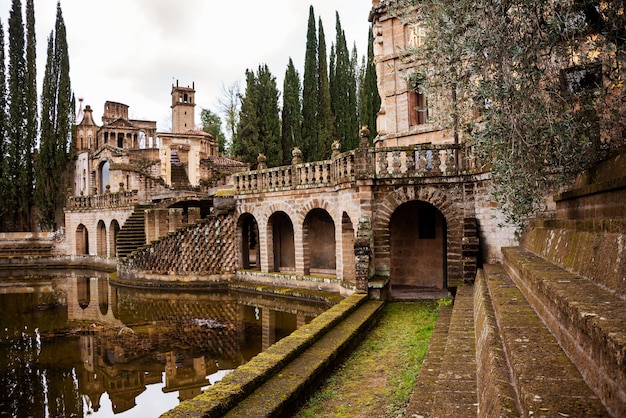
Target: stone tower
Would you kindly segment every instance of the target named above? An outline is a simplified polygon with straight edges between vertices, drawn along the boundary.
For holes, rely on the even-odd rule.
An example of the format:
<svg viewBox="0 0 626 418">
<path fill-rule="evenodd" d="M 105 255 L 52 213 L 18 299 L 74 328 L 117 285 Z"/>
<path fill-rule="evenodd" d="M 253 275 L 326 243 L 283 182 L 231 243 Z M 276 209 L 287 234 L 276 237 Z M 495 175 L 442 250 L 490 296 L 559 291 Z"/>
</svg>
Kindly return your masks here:
<svg viewBox="0 0 626 418">
<path fill-rule="evenodd" d="M 192 129 L 195 129 L 195 120 L 194 115 L 195 109 L 195 92 L 194 83 L 191 88 L 189 87 L 179 87 L 177 80 L 175 87 L 173 84 L 171 93 L 172 99 L 172 133 L 183 133 Z"/>
</svg>

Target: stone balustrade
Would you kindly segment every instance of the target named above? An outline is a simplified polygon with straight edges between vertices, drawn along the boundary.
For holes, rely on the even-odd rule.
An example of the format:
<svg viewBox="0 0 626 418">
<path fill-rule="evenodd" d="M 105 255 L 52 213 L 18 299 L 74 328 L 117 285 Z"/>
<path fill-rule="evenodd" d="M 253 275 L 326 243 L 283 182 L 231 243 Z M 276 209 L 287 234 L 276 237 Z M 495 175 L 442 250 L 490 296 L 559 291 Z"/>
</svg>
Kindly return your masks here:
<svg viewBox="0 0 626 418">
<path fill-rule="evenodd" d="M 66 203 L 66 210 L 82 210 L 105 209 L 128 207 L 134 207 L 138 202 L 138 190 L 133 190 L 131 191 L 125 191 L 114 193 L 109 193 L 97 195 L 77 196 L 69 196 Z"/>
<path fill-rule="evenodd" d="M 470 152 L 465 146 L 453 144 L 434 145 L 430 144 L 419 144 L 414 146 L 369 148 L 365 154 L 365 160 L 362 166 L 367 168 L 362 174 L 358 168 L 357 160 L 361 157 L 354 150 L 337 155 L 333 159 L 238 173 L 234 175 L 235 189 L 237 194 L 325 187 L 353 181 L 364 176 L 379 179 L 392 178 L 448 176 L 455 176 L 476 170 L 475 162 L 470 159 Z"/>
</svg>

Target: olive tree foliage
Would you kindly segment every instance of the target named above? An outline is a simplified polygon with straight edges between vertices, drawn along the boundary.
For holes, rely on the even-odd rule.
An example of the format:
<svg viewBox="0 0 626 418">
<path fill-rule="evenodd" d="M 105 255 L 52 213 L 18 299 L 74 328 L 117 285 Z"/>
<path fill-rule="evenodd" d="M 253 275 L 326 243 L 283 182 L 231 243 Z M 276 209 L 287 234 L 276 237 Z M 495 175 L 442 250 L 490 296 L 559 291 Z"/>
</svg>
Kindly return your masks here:
<svg viewBox="0 0 626 418">
<path fill-rule="evenodd" d="M 424 35 L 407 52 L 406 59 L 413 64 L 414 70 L 407 75 L 407 81 L 427 94 L 435 122 L 473 149 L 476 159 L 489 168 L 493 181 L 493 195 L 501 205 L 509 221 L 522 227 L 526 220 L 542 210 L 545 194 L 554 192 L 584 168 L 624 146 L 625 114 L 611 109 L 624 109 L 626 103 L 624 91 L 625 71 L 625 1 L 574 0 L 400 0 L 387 2 L 390 11 L 423 30 L 414 32 Z"/>
</svg>

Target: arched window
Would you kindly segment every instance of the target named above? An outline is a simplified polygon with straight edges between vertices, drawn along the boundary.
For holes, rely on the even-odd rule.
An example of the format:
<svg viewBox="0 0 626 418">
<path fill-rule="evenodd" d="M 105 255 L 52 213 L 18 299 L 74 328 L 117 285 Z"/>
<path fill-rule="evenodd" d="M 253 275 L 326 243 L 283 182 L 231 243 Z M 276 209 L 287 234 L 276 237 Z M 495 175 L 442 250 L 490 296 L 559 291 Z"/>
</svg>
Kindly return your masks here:
<svg viewBox="0 0 626 418">
<path fill-rule="evenodd" d="M 100 172 L 100 193 L 103 194 L 106 190 L 106 186 L 110 184 L 110 165 L 108 161 L 106 161 L 101 165 Z"/>
</svg>

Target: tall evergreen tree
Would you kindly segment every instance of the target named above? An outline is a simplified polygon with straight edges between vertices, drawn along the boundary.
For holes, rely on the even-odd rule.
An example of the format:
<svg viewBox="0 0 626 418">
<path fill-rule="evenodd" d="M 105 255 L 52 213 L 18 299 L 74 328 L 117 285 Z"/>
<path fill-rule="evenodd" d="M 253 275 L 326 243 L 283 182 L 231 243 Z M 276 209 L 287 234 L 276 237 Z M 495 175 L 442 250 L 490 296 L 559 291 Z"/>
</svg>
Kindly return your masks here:
<svg viewBox="0 0 626 418">
<path fill-rule="evenodd" d="M 267 64 L 259 65 L 256 80 L 258 94 L 257 111 L 259 123 L 259 135 L 261 152 L 264 153 L 267 159 L 267 165 L 270 167 L 278 166 L 282 164 L 283 155 L 281 146 L 280 123 L 278 100 L 279 100 L 279 93 L 276 82 L 276 78 L 272 75 Z"/>
<path fill-rule="evenodd" d="M 302 107 L 300 95 L 301 89 L 300 77 L 290 57 L 288 66 L 285 74 L 283 90 L 283 97 L 281 145 L 283 157 L 282 164 L 286 165 L 290 164 L 291 150 L 294 146 L 302 147 L 302 141 L 301 131 L 302 127 Z"/>
<path fill-rule="evenodd" d="M 323 160 L 329 158 L 331 153 L 331 146 L 334 134 L 333 120 L 331 108 L 331 100 L 330 91 L 326 50 L 326 44 L 323 26 L 321 19 L 319 20 L 318 63 L 318 137 L 312 155 L 312 160 Z"/>
<path fill-rule="evenodd" d="M 3 230 L 8 209 L 7 202 L 7 189 L 8 187 L 6 174 L 8 171 L 6 155 L 8 136 L 7 138 L 8 128 L 7 105 L 6 82 L 5 50 L 4 39 L 4 28 L 0 21 L 0 230 Z"/>
<path fill-rule="evenodd" d="M 355 149 L 358 145 L 358 136 L 356 94 L 356 76 L 354 72 L 344 32 L 341 26 L 340 18 L 338 13 L 336 13 L 336 26 L 335 63 L 333 71 L 333 90 L 332 97 L 333 101 L 332 108 L 334 112 L 335 120 L 335 124 L 337 136 L 344 149 Z"/>
<path fill-rule="evenodd" d="M 367 56 L 363 58 L 363 64 L 361 68 L 361 81 L 359 84 L 359 118 L 361 126 L 368 126 L 370 130 L 372 139 L 377 136 L 376 122 L 377 118 L 377 114 L 380 108 L 381 101 L 377 85 L 377 76 L 374 61 L 373 44 L 374 40 L 372 27 L 370 25 L 368 40 L 368 45 Z"/>
<path fill-rule="evenodd" d="M 35 18 L 33 0 L 26 0 L 26 47 L 25 51 L 26 67 L 26 72 L 24 89 L 24 93 L 26 104 L 26 136 L 24 140 L 25 164 L 26 162 L 24 184 L 24 190 L 29 190 L 29 193 L 22 196 L 23 201 L 21 204 L 30 209 L 34 203 L 34 192 L 33 187 L 35 182 L 34 175 L 34 152 L 36 145 L 38 133 L 38 106 L 36 60 L 36 49 Z"/>
<path fill-rule="evenodd" d="M 256 164 L 256 159 L 260 151 L 259 142 L 259 123 L 257 113 L 257 103 L 258 99 L 255 78 L 253 71 L 246 70 L 246 86 L 244 94 L 241 98 L 241 105 L 236 135 L 233 139 L 232 148 L 232 153 L 234 157 L 238 158 L 243 162 L 253 165 Z"/>
<path fill-rule="evenodd" d="M 317 59 L 318 55 L 317 46 L 317 33 L 313 6 L 310 6 L 309 12 L 306 47 L 303 80 L 302 115 L 302 151 L 305 159 L 310 160 L 310 147 L 317 142 L 318 132 L 317 112 L 318 106 L 318 66 Z"/>
<path fill-rule="evenodd" d="M 55 27 L 48 39 L 47 57 L 41 101 L 41 134 L 40 149 L 36 164 L 36 180 L 35 199 L 38 210 L 40 223 L 44 228 L 55 229 L 58 225 L 58 220 L 61 215 L 65 199 L 64 194 L 66 188 L 72 145 L 72 135 L 74 123 L 74 100 L 72 95 L 69 74 L 69 56 L 66 38 L 66 31 L 61 9 L 58 2 Z"/>
<path fill-rule="evenodd" d="M 30 229 L 29 215 L 30 211 L 28 204 L 32 189 L 32 185 L 27 184 L 30 177 L 27 171 L 28 165 L 26 161 L 30 156 L 27 145 L 28 132 L 27 128 L 28 118 L 27 102 L 24 87 L 27 83 L 27 78 L 25 54 L 25 39 L 21 0 L 13 0 L 9 18 L 9 54 L 8 77 L 8 113 L 9 117 L 6 156 L 8 164 L 5 172 L 7 187 L 5 198 L 8 209 L 4 219 L 5 227 L 11 231 Z"/>
</svg>

